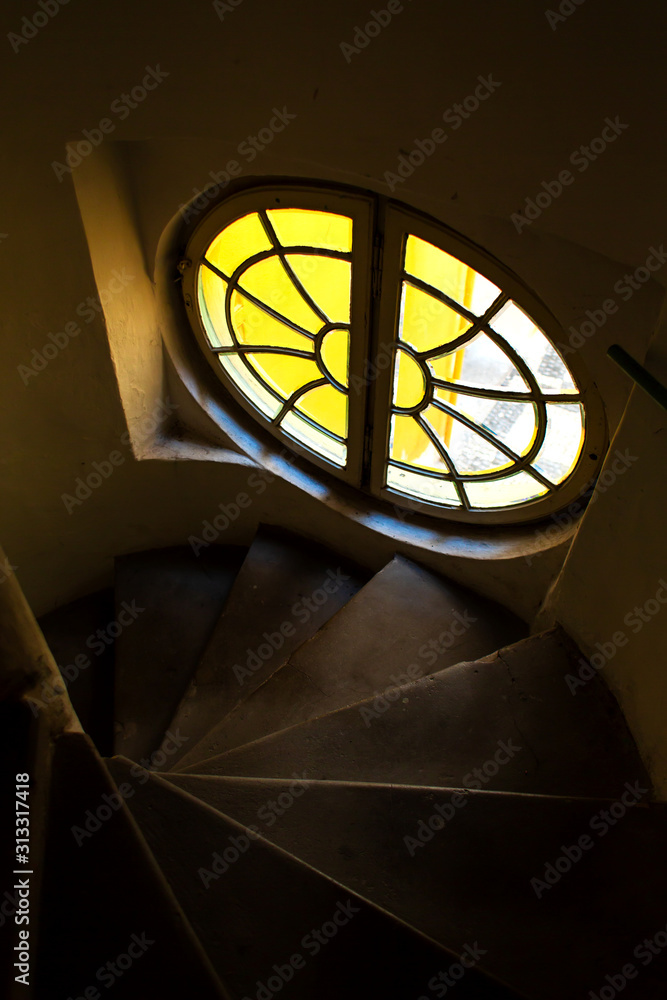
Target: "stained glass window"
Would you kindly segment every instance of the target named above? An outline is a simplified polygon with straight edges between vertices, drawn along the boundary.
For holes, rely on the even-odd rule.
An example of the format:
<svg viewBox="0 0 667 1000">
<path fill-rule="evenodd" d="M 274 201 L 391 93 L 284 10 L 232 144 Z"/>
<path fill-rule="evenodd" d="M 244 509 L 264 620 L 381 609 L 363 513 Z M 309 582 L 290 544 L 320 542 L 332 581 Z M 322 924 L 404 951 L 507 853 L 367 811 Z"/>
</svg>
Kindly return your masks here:
<svg viewBox="0 0 667 1000">
<path fill-rule="evenodd" d="M 409 213 L 375 204 L 378 220 L 386 210 L 389 225 L 371 224 L 372 196 L 365 195 L 365 217 L 340 196 L 314 209 L 312 199 L 286 196 L 250 199 L 244 211 L 227 211 L 220 226 L 211 222 L 197 241 L 189 277 L 183 279 L 193 322 L 220 377 L 271 432 L 340 477 L 385 499 L 397 498 L 421 510 L 484 521 L 524 509 L 556 508 L 573 494 L 572 483 L 590 475 L 604 436 L 590 444 L 590 387 L 586 393 L 541 326 L 528 314 L 520 285 L 495 264 L 487 269 L 478 254 L 458 250 L 455 239 L 425 239 L 435 225 L 411 224 Z"/>
<path fill-rule="evenodd" d="M 391 427 L 386 486 L 416 498 L 469 510 L 495 508 L 523 503 L 546 495 L 566 479 L 580 458 L 584 437 L 584 414 L 581 396 L 567 367 L 545 335 L 508 295 L 482 275 L 448 253 L 409 233 L 405 241 L 393 379 Z"/>
<path fill-rule="evenodd" d="M 337 466 L 345 467 L 347 452 L 352 226 L 352 219 L 338 214 L 287 208 L 250 212 L 225 227 L 206 248 L 198 274 L 198 302 L 208 341 L 228 376 L 270 423 Z"/>
</svg>

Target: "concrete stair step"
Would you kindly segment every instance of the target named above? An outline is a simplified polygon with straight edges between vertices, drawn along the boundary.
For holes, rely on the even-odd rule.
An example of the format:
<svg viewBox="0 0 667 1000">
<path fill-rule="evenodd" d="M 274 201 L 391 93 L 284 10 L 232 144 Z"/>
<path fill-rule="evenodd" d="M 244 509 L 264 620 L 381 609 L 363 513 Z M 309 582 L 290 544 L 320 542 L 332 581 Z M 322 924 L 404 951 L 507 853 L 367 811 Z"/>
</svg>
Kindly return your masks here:
<svg viewBox="0 0 667 1000">
<path fill-rule="evenodd" d="M 457 941 L 480 945 L 477 967 L 536 1000 L 584 997 L 608 984 L 605 976 L 617 974 L 647 933 L 664 931 L 666 923 L 667 869 L 663 851 L 667 833 L 667 805 L 648 805 L 650 786 L 629 782 L 621 800 L 577 799 L 506 793 L 357 783 L 308 781 L 303 772 L 294 780 L 168 775 L 167 780 L 246 826 L 253 824 L 272 842 L 445 946 Z M 636 1000 L 661 996 L 667 981 L 667 961 L 643 969 L 623 995 Z"/>
<path fill-rule="evenodd" d="M 106 630 L 115 620 L 114 592 L 112 587 L 86 596 L 43 616 L 38 622 L 63 676 L 63 681 L 83 729 L 90 735 L 99 751 L 104 754 L 112 752 L 114 736 L 114 692 L 115 640 Z M 43 700 L 47 700 L 49 692 L 44 692 Z"/>
<path fill-rule="evenodd" d="M 186 735 L 188 755 L 209 730 L 266 681 L 302 643 L 309 639 L 354 596 L 367 578 L 367 574 L 332 552 L 303 538 L 284 531 L 264 526 L 260 528 L 248 552 L 220 617 L 169 727 Z"/>
<path fill-rule="evenodd" d="M 98 989 L 100 996 L 113 986 L 114 995 L 125 1000 L 144 1000 L 148 997 L 195 996 L 213 1000 L 228 1000 L 209 962 L 125 805 L 119 799 L 116 787 L 88 738 L 81 733 L 62 736 L 55 745 L 52 769 L 52 787 L 46 855 L 44 866 L 38 949 L 34 971 L 35 995 L 44 1000 L 83 996 L 86 990 Z"/>
<path fill-rule="evenodd" d="M 305 770 L 312 779 L 361 781 L 444 787 L 477 787 L 498 790 L 572 796 L 614 797 L 628 780 L 649 780 L 617 703 L 599 676 L 572 693 L 566 678 L 578 671 L 578 655 L 560 630 L 555 629 L 521 641 L 481 660 L 456 665 L 403 687 L 388 690 L 386 699 L 371 699 L 268 736 L 187 768 L 187 772 L 247 777 L 287 777 Z"/>
<path fill-rule="evenodd" d="M 431 673 L 463 660 L 476 659 L 526 635 L 526 625 L 507 610 L 440 577 L 401 556 L 396 556 L 308 641 L 291 654 L 289 661 L 215 726 L 201 742 L 180 759 L 179 769 L 265 736 L 356 703 L 394 683 L 399 675 L 408 680 L 408 669 L 415 676 Z"/>
<path fill-rule="evenodd" d="M 125 753 L 138 760 L 146 758 L 159 747 L 172 717 L 210 636 L 245 555 L 245 550 L 234 546 L 212 546 L 195 555 L 190 547 L 178 547 L 134 553 L 117 558 L 115 571 L 116 619 L 120 631 L 116 640 L 115 717 L 116 721 L 115 752 Z"/>
<path fill-rule="evenodd" d="M 273 995 L 277 993 L 292 1000 L 333 1000 L 381 997 L 385 1000 L 407 1000 L 417 995 L 433 976 L 457 961 L 457 955 L 440 947 L 394 917 L 251 831 L 160 777 L 152 774 L 144 784 L 134 781 L 135 794 L 127 801 L 183 908 L 188 915 L 219 974 L 235 998 Z M 516 1000 L 517 994 L 472 968 L 456 987 L 460 1000 Z M 115 757 L 108 765 L 118 784 L 131 781 L 132 762 Z"/>
</svg>

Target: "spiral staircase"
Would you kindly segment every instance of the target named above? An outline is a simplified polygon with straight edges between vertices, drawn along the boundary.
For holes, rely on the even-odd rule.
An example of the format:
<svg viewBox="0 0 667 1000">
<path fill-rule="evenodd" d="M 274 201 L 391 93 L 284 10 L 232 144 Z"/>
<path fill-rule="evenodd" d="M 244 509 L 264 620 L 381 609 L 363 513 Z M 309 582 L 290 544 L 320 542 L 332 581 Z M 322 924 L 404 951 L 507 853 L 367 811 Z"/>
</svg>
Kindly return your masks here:
<svg viewBox="0 0 667 1000">
<path fill-rule="evenodd" d="M 15 580 L 5 585 L 2 610 L 3 700 L 1 704 L 4 781 L 20 770 L 32 774 L 33 965 L 30 987 L 17 985 L 11 972 L 8 995 L 60 1000 L 103 997 L 256 1000 L 424 1000 L 451 995 L 464 1000 L 607 1000 L 614 996 L 651 1000 L 667 997 L 667 968 L 658 941 L 667 924 L 667 818 L 664 805 L 652 801 L 649 780 L 615 701 L 598 675 L 573 693 L 566 677 L 578 673 L 580 653 L 558 628 L 534 636 L 508 611 L 398 555 L 374 575 L 305 539 L 265 526 L 248 547 L 173 548 L 118 557 L 113 591 L 101 591 L 46 616 L 36 628 Z"/>
</svg>

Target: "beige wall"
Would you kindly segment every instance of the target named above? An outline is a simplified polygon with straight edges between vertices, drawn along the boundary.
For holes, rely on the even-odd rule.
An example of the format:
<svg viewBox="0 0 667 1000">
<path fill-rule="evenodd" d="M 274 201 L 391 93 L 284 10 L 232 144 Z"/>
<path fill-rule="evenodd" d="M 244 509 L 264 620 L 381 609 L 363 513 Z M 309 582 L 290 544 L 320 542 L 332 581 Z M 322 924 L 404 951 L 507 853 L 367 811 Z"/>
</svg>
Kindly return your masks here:
<svg viewBox="0 0 667 1000">
<path fill-rule="evenodd" d="M 549 613 L 564 624 L 611 686 L 620 701 L 662 798 L 667 798 L 667 583 L 667 552 L 665 523 L 667 510 L 667 414 L 641 390 L 635 388 L 623 422 L 612 445 L 611 452 L 621 451 L 632 464 L 614 480 L 611 460 L 609 475 L 601 477 L 595 503 L 588 509 L 561 576 L 549 598 Z M 646 361 L 652 372 L 667 385 L 667 317 L 664 313 L 657 337 Z M 572 684 L 574 698 L 579 689 L 575 680 Z"/>
</svg>

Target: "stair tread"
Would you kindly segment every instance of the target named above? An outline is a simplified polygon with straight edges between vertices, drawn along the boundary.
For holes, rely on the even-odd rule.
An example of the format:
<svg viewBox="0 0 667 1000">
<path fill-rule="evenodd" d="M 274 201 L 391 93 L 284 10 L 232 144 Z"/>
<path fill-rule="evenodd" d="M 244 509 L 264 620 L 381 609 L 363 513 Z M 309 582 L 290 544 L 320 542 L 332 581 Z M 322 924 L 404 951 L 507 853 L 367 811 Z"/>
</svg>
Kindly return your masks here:
<svg viewBox="0 0 667 1000">
<path fill-rule="evenodd" d="M 440 577 L 401 556 L 396 556 L 308 641 L 293 652 L 289 661 L 215 726 L 202 741 L 181 758 L 178 769 L 275 732 L 353 704 L 397 682 L 399 675 L 408 680 L 407 669 L 420 676 L 465 660 L 476 659 L 526 635 L 526 625 L 506 609 Z"/>
<path fill-rule="evenodd" d="M 76 600 L 41 617 L 38 622 L 55 660 L 63 674 L 63 679 L 75 711 L 84 729 L 92 738 L 101 753 L 111 752 L 113 744 L 113 706 L 115 643 L 111 636 L 108 643 L 101 642 L 96 634 L 100 630 L 105 631 L 108 624 L 114 621 L 115 616 L 113 588 L 107 588 Z"/>
<path fill-rule="evenodd" d="M 52 774 L 52 793 L 44 869 L 39 942 L 35 972 L 37 995 L 49 1000 L 82 995 L 88 987 L 97 987 L 100 993 L 113 984 L 115 995 L 132 1000 L 144 1000 L 149 996 L 200 996 L 210 1000 L 225 1000 L 225 994 L 165 880 L 125 806 L 112 810 L 108 798 L 118 791 L 87 736 L 79 733 L 62 736 L 55 744 Z M 130 944 L 135 958 L 125 974 L 109 983 L 109 969 L 99 979 L 96 972 L 120 955 L 127 955 Z M 100 817 L 94 814 L 104 806 Z"/>
<path fill-rule="evenodd" d="M 341 782 L 309 782 L 302 772 L 300 781 L 169 775 L 167 780 L 245 825 L 256 824 L 264 837 L 442 944 L 477 941 L 484 952 L 477 967 L 536 1000 L 560 1000 L 564 997 L 582 997 L 606 984 L 605 975 L 617 973 L 649 931 L 664 930 L 667 868 L 664 862 L 667 805 L 646 806 L 650 787 L 627 783 L 626 800 L 575 799 L 507 793 Z M 663 996 L 667 983 L 667 962 L 655 962 L 626 995 L 633 998 Z M 564 856 L 562 846 L 575 847 L 583 834 L 589 836 L 578 860 L 551 885 L 544 881 L 545 865 Z"/>
<path fill-rule="evenodd" d="M 649 780 L 619 707 L 603 681 L 598 676 L 572 694 L 565 677 L 577 669 L 577 655 L 558 628 L 521 641 L 481 660 L 457 665 L 393 691 L 384 702 L 371 699 L 274 734 L 188 767 L 183 773 L 220 774 L 254 777 L 284 777 L 305 769 L 313 779 L 346 780 L 455 787 L 486 787 L 497 790 L 578 796 L 614 796 L 627 780 Z M 506 765 L 498 769 L 490 765 L 502 742 L 518 749 Z M 473 771 L 488 762 L 491 774 L 475 777 Z"/>
<path fill-rule="evenodd" d="M 141 761 L 160 746 L 171 719 L 215 625 L 246 551 L 236 546 L 210 546 L 195 555 L 191 547 L 177 547 L 134 553 L 117 558 L 115 575 L 116 617 L 123 628 L 116 641 L 115 715 L 117 728 L 114 749 Z"/>
<path fill-rule="evenodd" d="M 308 639 L 360 589 L 366 577 L 365 573 L 325 548 L 284 531 L 262 525 L 250 547 L 219 619 L 169 727 L 188 735 L 187 753 L 223 717 L 233 710 L 240 700 L 248 697 L 304 642 Z M 333 593 L 322 592 L 326 599 L 319 605 L 310 600 L 326 583 Z M 263 633 L 277 637 L 273 644 L 266 642 Z M 256 652 L 261 647 L 262 658 Z"/>
<path fill-rule="evenodd" d="M 344 996 L 355 1000 L 375 996 L 399 1000 L 415 995 L 439 969 L 447 969 L 457 957 L 344 887 L 259 836 L 247 837 L 246 828 L 157 775 L 152 775 L 128 801 L 146 837 L 220 975 L 235 996 L 257 996 L 265 983 L 296 954 L 301 959 L 281 994 L 291 1000 L 339 1000 Z M 457 987 L 462 1000 L 507 1000 L 518 995 L 471 968 Z M 116 757 L 107 765 L 119 783 L 129 780 L 132 763 Z M 318 943 L 314 933 L 325 927 L 331 928 Z M 339 928 L 332 920 L 339 913 Z"/>
</svg>

